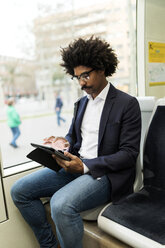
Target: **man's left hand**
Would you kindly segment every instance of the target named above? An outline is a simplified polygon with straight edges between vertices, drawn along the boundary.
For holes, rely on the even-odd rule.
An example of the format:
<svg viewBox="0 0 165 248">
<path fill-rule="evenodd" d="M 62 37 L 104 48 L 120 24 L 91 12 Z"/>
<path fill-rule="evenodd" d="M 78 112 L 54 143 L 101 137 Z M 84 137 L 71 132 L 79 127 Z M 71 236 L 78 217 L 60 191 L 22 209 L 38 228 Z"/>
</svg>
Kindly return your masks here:
<svg viewBox="0 0 165 248">
<path fill-rule="evenodd" d="M 71 161 L 67 161 L 59 158 L 58 156 L 54 155 L 52 155 L 52 156 L 61 167 L 65 169 L 65 171 L 72 173 L 82 173 L 82 174 L 84 173 L 84 169 L 82 160 L 76 156 L 71 154 L 72 153 L 67 152 L 63 152 L 65 153 L 63 154 L 71 159 Z"/>
</svg>

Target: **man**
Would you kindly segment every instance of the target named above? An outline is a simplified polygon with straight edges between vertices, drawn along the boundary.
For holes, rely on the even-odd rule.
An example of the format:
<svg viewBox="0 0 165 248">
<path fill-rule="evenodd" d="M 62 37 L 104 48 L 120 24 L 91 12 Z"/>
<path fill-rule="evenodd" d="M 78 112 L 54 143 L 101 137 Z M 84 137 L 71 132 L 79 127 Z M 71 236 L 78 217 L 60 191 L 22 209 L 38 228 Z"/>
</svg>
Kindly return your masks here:
<svg viewBox="0 0 165 248">
<path fill-rule="evenodd" d="M 63 62 L 62 66 L 64 67 L 67 73 L 77 80 L 81 88 L 88 94 L 77 102 L 74 117 L 69 131 L 65 139 L 49 137 L 44 143 L 59 142 L 64 148 L 68 147 L 70 151 L 65 151 L 65 155 L 69 157 L 72 161 L 65 161 L 53 155 L 55 162 L 59 164 L 62 168 L 59 172 L 55 172 L 47 168 L 42 169 L 27 176 L 21 179 L 13 186 L 11 194 L 16 206 L 18 207 L 21 213 L 33 230 L 40 244 L 40 248 L 57 248 L 57 242 L 47 221 L 44 208 L 39 197 L 51 197 L 50 205 L 52 218 L 56 226 L 58 240 L 62 248 L 82 248 L 83 228 L 83 222 L 80 216 L 80 212 L 87 210 L 111 201 L 117 201 L 128 194 L 132 193 L 135 176 L 135 165 L 139 150 L 141 127 L 141 118 L 139 106 L 136 98 L 118 90 L 106 80 L 106 77 L 111 75 L 115 72 L 118 62 L 116 55 L 108 43 L 98 38 L 92 37 L 86 40 L 80 38 L 61 51 Z"/>
<path fill-rule="evenodd" d="M 14 99 L 9 99 L 7 102 L 8 105 L 7 110 L 7 122 L 9 127 L 10 127 L 12 134 L 13 135 L 12 140 L 10 144 L 13 148 L 18 148 L 17 143 L 16 145 L 16 140 L 17 140 L 21 133 L 19 127 L 19 126 L 21 123 L 20 117 L 15 108 L 13 105 L 14 105 Z"/>
<path fill-rule="evenodd" d="M 63 102 L 59 93 L 56 98 L 55 111 L 56 111 L 57 119 L 57 125 L 60 126 L 61 126 L 61 121 L 65 122 L 66 120 L 65 119 L 61 117 L 61 111 L 63 106 Z"/>
</svg>

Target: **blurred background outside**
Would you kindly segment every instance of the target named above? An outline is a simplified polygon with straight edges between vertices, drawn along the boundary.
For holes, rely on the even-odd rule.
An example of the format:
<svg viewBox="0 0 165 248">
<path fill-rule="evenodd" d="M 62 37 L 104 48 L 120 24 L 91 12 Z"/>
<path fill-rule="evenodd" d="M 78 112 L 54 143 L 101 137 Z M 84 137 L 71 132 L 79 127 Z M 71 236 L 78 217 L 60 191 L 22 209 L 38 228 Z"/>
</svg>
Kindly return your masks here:
<svg viewBox="0 0 165 248">
<path fill-rule="evenodd" d="M 0 30 L 1 34 L 0 45 L 0 143 L 3 165 L 7 167 L 26 162 L 29 160 L 25 157 L 31 149 L 30 142 L 42 142 L 42 139 L 51 135 L 60 136 L 64 136 L 69 128 L 72 116 L 74 103 L 83 93 L 80 89 L 78 84 L 75 84 L 60 66 L 61 60 L 60 49 L 67 46 L 73 40 L 80 37 L 86 38 L 92 35 L 101 37 L 111 44 L 117 55 L 120 62 L 116 74 L 108 80 L 116 87 L 135 96 L 137 91 L 136 76 L 136 0 L 85 0 L 81 2 L 77 0 L 6 0 L 4 1 L 0 0 Z M 15 99 L 15 107 L 21 118 L 22 123 L 20 124 L 21 135 L 18 140 L 18 148 L 15 149 L 9 145 L 12 136 L 11 131 L 7 125 L 6 117 L 7 101 L 11 97 Z M 63 102 L 62 115 L 67 120 L 59 127 L 57 124 L 55 110 L 55 98 L 59 92 Z"/>
</svg>

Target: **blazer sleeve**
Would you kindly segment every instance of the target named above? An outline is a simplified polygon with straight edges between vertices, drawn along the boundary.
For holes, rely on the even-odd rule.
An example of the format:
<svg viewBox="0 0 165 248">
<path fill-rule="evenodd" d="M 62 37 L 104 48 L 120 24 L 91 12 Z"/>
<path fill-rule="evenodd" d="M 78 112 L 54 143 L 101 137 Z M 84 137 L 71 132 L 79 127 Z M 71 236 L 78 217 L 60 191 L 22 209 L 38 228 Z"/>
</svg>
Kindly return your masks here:
<svg viewBox="0 0 165 248">
<path fill-rule="evenodd" d="M 136 159 L 138 155 L 139 151 L 141 132 L 141 114 L 138 102 L 136 98 L 132 97 L 131 98 L 124 110 L 122 115 L 118 137 L 119 139 L 117 151 L 108 155 L 104 155 L 104 149 L 101 155 L 96 158 L 92 159 L 84 159 L 83 161 L 87 167 L 88 167 L 93 178 L 97 178 L 109 173 L 115 173 L 119 171 L 126 170 L 136 165 Z M 103 146 L 104 147 L 104 143 Z"/>
</svg>

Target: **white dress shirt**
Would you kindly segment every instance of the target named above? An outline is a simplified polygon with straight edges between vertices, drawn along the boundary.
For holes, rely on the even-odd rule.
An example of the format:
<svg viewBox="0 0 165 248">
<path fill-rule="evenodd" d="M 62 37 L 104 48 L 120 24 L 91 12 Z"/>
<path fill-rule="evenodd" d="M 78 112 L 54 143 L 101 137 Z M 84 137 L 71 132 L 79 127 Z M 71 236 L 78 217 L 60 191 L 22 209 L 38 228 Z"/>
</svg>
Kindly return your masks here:
<svg viewBox="0 0 165 248">
<path fill-rule="evenodd" d="M 106 86 L 94 100 L 91 96 L 92 95 L 87 95 L 88 99 L 89 99 L 87 105 L 83 118 L 81 126 L 81 131 L 82 141 L 79 153 L 82 158 L 89 159 L 96 158 L 98 155 L 98 137 L 100 122 L 102 112 L 104 105 L 110 86 L 109 82 Z M 84 163 L 84 173 L 86 173 L 90 170 L 88 168 Z"/>
</svg>

